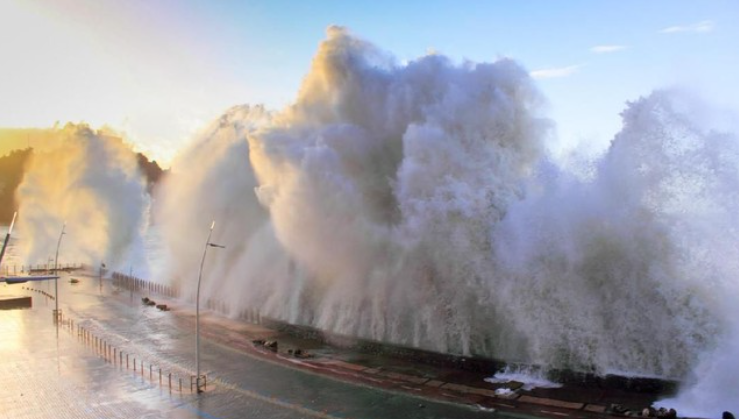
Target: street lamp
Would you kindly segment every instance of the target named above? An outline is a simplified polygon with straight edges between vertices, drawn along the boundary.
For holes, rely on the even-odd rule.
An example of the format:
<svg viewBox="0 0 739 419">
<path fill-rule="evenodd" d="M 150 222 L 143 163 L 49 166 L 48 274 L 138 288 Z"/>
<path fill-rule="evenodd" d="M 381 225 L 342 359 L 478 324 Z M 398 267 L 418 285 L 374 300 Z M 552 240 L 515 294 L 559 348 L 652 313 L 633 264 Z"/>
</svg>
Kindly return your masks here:
<svg viewBox="0 0 739 419">
<path fill-rule="evenodd" d="M 54 318 L 54 322 L 58 325 L 60 317 L 60 313 L 58 305 L 58 261 L 59 250 L 62 238 L 65 233 L 66 222 L 64 222 L 63 227 L 58 240 L 54 265 L 54 274 L 57 278 L 54 279 L 55 283 L 55 303 Z"/>
<path fill-rule="evenodd" d="M 200 290 L 203 268 L 208 248 L 210 247 L 221 248 L 226 248 L 224 246 L 213 243 L 210 241 L 215 224 L 214 220 L 211 225 L 207 240 L 205 245 L 200 267 L 198 281 L 196 297 L 196 368 L 197 372 L 196 379 L 196 388 L 198 393 L 202 393 L 201 384 L 201 378 L 205 378 L 201 375 L 200 360 L 200 334 L 199 311 L 199 300 Z"/>
</svg>

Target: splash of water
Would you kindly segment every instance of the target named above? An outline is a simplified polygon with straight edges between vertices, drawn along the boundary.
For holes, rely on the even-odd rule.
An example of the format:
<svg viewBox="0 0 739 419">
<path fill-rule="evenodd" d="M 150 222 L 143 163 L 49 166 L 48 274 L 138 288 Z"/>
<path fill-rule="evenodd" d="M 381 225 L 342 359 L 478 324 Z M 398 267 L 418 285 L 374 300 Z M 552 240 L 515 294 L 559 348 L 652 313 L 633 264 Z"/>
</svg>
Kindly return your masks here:
<svg viewBox="0 0 739 419">
<path fill-rule="evenodd" d="M 21 252 L 29 263 L 39 263 L 54 255 L 63 223 L 67 223 L 60 260 L 87 263 L 97 266 L 103 261 L 111 268 L 129 266 L 135 248 L 140 248 L 142 233 L 146 220 L 148 200 L 133 150 L 119 138 L 100 132 L 95 132 L 86 126 L 70 124 L 55 133 L 59 140 L 55 148 L 35 152 L 27 166 L 17 192 L 19 207 L 19 231 L 23 238 Z"/>
<path fill-rule="evenodd" d="M 719 418 L 721 409 L 739 409 L 731 393 L 737 388 L 738 363 L 728 357 L 739 341 L 739 324 L 733 302 L 739 297 L 739 287 L 734 279 L 739 255 L 736 214 L 739 209 L 739 143 L 735 135 L 709 130 L 693 117 L 692 105 L 686 96 L 674 91 L 658 91 L 629 105 L 623 115 L 624 126 L 586 181 L 549 166 L 523 200 L 514 205 L 494 235 L 499 271 L 492 281 L 496 288 L 494 304 L 518 315 L 510 319 L 518 334 L 526 337 L 526 355 L 532 362 L 550 366 L 555 365 L 607 374 L 674 378 L 687 381 L 680 397 L 662 402 L 666 407 L 677 407 L 680 413 Z"/>
<path fill-rule="evenodd" d="M 546 376 L 545 371 L 529 366 L 508 366 L 491 377 L 485 378 L 484 381 L 496 384 L 502 384 L 512 382 L 522 383 L 521 389 L 525 391 L 530 391 L 536 388 L 559 388 L 563 385 L 550 381 Z M 503 387 L 500 392 L 496 391 L 496 394 L 503 395 L 508 395 L 512 393 L 510 389 Z"/>
<path fill-rule="evenodd" d="M 537 112 L 541 99 L 526 72 L 512 61 L 454 66 L 444 56 L 427 56 L 405 66 L 396 66 L 388 56 L 336 27 L 322 45 L 296 103 L 267 123 L 234 122 L 235 114 L 226 117 L 226 124 L 218 124 L 199 144 L 210 144 L 208 156 L 195 165 L 177 162 L 175 167 L 192 168 L 195 172 L 171 177 L 179 185 L 162 189 L 185 220 L 172 229 L 173 246 L 188 246 L 189 250 L 177 254 L 177 260 L 199 260 L 202 243 L 185 244 L 176 236 L 183 225 L 208 224 L 210 219 L 221 220 L 227 232 L 217 229 L 215 239 L 235 246 L 212 257 L 219 258 L 207 275 L 211 279 L 210 294 L 217 299 L 234 299 L 237 304 L 259 304 L 265 314 L 338 332 L 467 354 L 478 349 L 470 335 L 481 320 L 475 291 L 484 282 L 485 266 L 490 263 L 491 243 L 488 229 L 503 217 L 509 203 L 521 195 L 521 185 L 541 155 L 543 135 L 549 124 Z M 244 123 L 254 129 L 239 130 L 237 125 Z M 241 121 L 252 121 L 252 115 L 242 115 Z M 187 155 L 198 155 L 198 145 Z M 171 220 L 181 215 L 170 215 L 161 218 Z"/>
<path fill-rule="evenodd" d="M 189 148 L 180 153 L 173 163 L 171 174 L 158 190 L 156 216 L 169 257 L 162 274 L 154 277 L 172 278 L 182 283 L 184 292 L 194 295 L 198 271 L 208 230 L 212 220 L 217 221 L 212 241 L 225 244 L 226 248 L 210 252 L 214 262 L 206 263 L 207 280 L 202 283 L 202 294 L 230 302 L 233 307 L 246 306 L 256 291 L 244 288 L 248 277 L 255 276 L 255 282 L 269 277 L 270 267 L 280 264 L 272 258 L 286 259 L 281 249 L 274 241 L 267 212 L 256 200 L 254 189 L 258 184 L 249 163 L 249 146 L 245 139 L 246 135 L 271 121 L 271 114 L 260 107 L 236 106 L 204 130 L 200 138 Z M 276 252 L 271 258 L 262 251 L 270 248 Z"/>
<path fill-rule="evenodd" d="M 739 294 L 734 278 L 739 258 L 736 223 L 739 157 L 737 136 L 711 131 L 696 121 L 688 100 L 675 92 L 659 91 L 628 105 L 623 114 L 624 126 L 603 157 L 577 176 L 547 160 L 545 143 L 550 124 L 540 113 L 542 100 L 527 73 L 512 60 L 456 65 L 436 54 L 400 66 L 386 54 L 340 28 L 330 28 L 327 40 L 321 45 L 294 105 L 272 115 L 260 108 L 236 107 L 213 125 L 175 164 L 175 174 L 163 190 L 163 232 L 178 263 L 169 270 L 191 293 L 210 219 L 218 220 L 214 240 L 229 247 L 212 254 L 206 267 L 205 296 L 228 301 L 233 311 L 256 307 L 266 315 L 335 332 L 454 353 L 481 355 L 552 368 L 684 379 L 702 368 L 713 378 L 720 369 L 706 360 L 709 354 L 728 354 L 739 337 L 734 302 Z M 182 232 L 199 225 L 203 232 L 183 239 Z M 708 381 L 696 378 L 694 392 L 702 391 Z M 729 371 L 739 370 L 737 362 L 725 360 Z M 716 397 L 729 401 L 725 391 Z"/>
<path fill-rule="evenodd" d="M 497 253 L 503 272 L 495 282 L 499 285 L 496 304 L 520 314 L 511 320 L 527 338 L 529 357 L 538 362 L 594 370 L 601 373 L 625 372 L 666 377 L 683 377 L 706 348 L 728 327 L 715 290 L 737 295 L 730 278 L 737 265 L 731 258 L 736 252 L 732 215 L 738 209 L 735 191 L 739 158 L 735 137 L 703 132 L 684 117 L 668 92 L 659 92 L 632 104 L 624 114 L 624 128 L 596 169 L 595 180 L 579 183 L 558 172 L 545 188 L 518 203 L 496 234 Z"/>
</svg>

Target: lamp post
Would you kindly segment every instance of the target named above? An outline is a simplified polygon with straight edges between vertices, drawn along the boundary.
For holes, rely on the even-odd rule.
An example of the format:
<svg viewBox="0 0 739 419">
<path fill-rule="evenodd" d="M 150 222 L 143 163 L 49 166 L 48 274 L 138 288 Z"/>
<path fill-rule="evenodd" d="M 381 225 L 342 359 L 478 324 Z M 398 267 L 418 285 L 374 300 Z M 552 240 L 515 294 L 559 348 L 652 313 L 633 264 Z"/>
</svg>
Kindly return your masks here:
<svg viewBox="0 0 739 419">
<path fill-rule="evenodd" d="M 59 324 L 60 313 L 58 305 L 58 271 L 57 273 L 58 263 L 58 259 L 59 251 L 62 239 L 62 238 L 65 233 L 66 222 L 64 222 L 63 227 L 58 240 L 54 265 L 54 274 L 57 278 L 54 279 L 55 283 L 55 301 L 54 320 L 55 324 Z"/>
<path fill-rule="evenodd" d="M 224 246 L 213 243 L 210 241 L 215 224 L 214 220 L 211 225 L 204 249 L 204 251 L 200 266 L 196 297 L 196 371 L 196 388 L 198 393 L 202 393 L 201 382 L 200 353 L 200 334 L 199 311 L 199 303 L 200 287 L 202 278 L 202 274 L 207 251 L 209 247 L 222 248 L 226 248 Z"/>
</svg>

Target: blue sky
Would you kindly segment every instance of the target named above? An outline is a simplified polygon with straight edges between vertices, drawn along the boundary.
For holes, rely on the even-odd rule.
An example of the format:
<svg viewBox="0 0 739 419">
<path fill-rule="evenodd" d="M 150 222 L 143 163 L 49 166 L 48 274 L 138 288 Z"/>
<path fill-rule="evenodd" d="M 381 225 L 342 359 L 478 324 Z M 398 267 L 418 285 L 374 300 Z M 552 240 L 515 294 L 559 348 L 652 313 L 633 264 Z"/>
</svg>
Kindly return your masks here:
<svg viewBox="0 0 739 419">
<path fill-rule="evenodd" d="M 739 115 L 739 89 L 736 79 L 739 74 L 739 1 L 550 1 L 230 1 L 0 0 L 0 127 L 52 126 L 56 121 L 87 122 L 96 127 L 107 125 L 124 132 L 138 148 L 166 161 L 203 125 L 233 104 L 262 103 L 275 110 L 291 103 L 328 25 L 339 24 L 395 56 L 399 63 L 435 51 L 460 61 L 486 62 L 505 56 L 515 59 L 533 74 L 549 103 L 549 115 L 557 124 L 559 141 L 551 147 L 555 153 L 581 145 L 597 149 L 604 147 L 620 127 L 619 114 L 627 102 L 658 88 L 681 87 L 694 91 L 715 106 Z"/>
</svg>

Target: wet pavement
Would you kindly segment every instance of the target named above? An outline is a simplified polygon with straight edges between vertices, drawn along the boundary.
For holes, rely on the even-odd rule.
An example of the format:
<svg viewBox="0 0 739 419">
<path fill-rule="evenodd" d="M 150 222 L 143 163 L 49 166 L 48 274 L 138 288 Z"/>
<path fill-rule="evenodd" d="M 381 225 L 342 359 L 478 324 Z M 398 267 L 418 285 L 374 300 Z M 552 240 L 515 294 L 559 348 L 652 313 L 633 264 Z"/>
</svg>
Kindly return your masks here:
<svg viewBox="0 0 739 419">
<path fill-rule="evenodd" d="M 33 296 L 33 309 L 0 311 L 0 376 L 5 384 L 0 392 L 0 418 L 211 418 L 477 418 L 506 417 L 522 419 L 537 417 L 565 417 L 585 419 L 608 416 L 607 407 L 616 402 L 637 411 L 650 404 L 658 395 L 612 389 L 565 386 L 557 389 L 517 390 L 507 395 L 495 391 L 505 387 L 515 387 L 515 382 L 493 385 L 482 380 L 491 373 L 466 371 L 333 346 L 313 339 L 299 337 L 245 321 L 228 319 L 207 311 L 201 312 L 201 365 L 208 379 L 207 390 L 201 394 L 194 393 L 190 381 L 195 372 L 195 318 L 192 306 L 160 294 L 126 289 L 114 281 L 73 273 L 80 283 L 71 283 L 69 274 L 59 280 L 59 303 L 64 318 L 58 329 L 53 325 L 53 283 L 31 283 L 0 286 L 0 295 Z M 142 304 L 142 297 L 149 297 L 172 308 L 169 312 Z M 278 341 L 278 352 L 254 344 L 254 340 Z M 293 357 L 287 351 L 302 348 L 310 357 Z"/>
<path fill-rule="evenodd" d="M 283 359 L 271 359 L 246 343 L 251 336 L 269 336 L 273 332 L 255 325 L 223 326 L 230 322 L 211 315 L 203 317 L 202 364 L 208 379 L 207 392 L 199 394 L 190 391 L 190 377 L 195 371 L 195 340 L 192 314 L 160 311 L 141 304 L 140 295 L 124 290 L 116 290 L 109 281 L 76 275 L 81 283 L 71 285 L 66 276 L 59 280 L 59 300 L 64 319 L 58 329 L 53 323 L 53 283 L 31 283 L 1 286 L 3 294 L 33 296 L 33 309 L 0 311 L 0 374 L 3 384 L 0 394 L 0 418 L 325 418 L 479 418 L 500 416 L 492 411 L 468 405 L 439 401 L 370 384 L 343 374 L 340 363 L 334 370 L 314 371 L 292 366 Z M 236 334 L 241 338 L 229 341 L 229 333 Z"/>
</svg>

